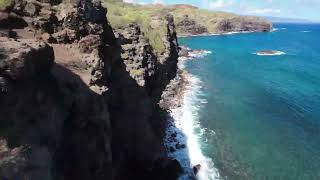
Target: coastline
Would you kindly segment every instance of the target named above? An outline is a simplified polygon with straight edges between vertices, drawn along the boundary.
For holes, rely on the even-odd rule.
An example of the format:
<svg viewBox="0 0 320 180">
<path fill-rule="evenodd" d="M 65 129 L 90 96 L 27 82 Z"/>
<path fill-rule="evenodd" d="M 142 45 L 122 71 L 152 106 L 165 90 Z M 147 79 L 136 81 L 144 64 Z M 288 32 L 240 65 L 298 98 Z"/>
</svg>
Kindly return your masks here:
<svg viewBox="0 0 320 180">
<path fill-rule="evenodd" d="M 178 38 L 187 37 L 200 37 L 204 36 L 202 37 L 211 36 L 218 36 L 227 35 L 240 34 L 255 33 L 260 33 L 256 31 L 233 31 L 231 32 L 215 33 L 211 33 L 195 34 L 190 34 L 178 35 Z M 275 30 L 271 29 L 271 30 L 267 32 L 272 32 Z"/>
<path fill-rule="evenodd" d="M 184 172 L 179 179 L 182 180 L 198 179 L 207 180 L 212 180 L 219 179 L 219 175 L 218 171 L 214 166 L 212 160 L 204 156 L 201 151 L 198 135 L 194 132 L 196 127 L 200 129 L 198 122 L 193 118 L 196 113 L 196 109 L 191 109 L 194 105 L 193 100 L 200 101 L 204 101 L 193 95 L 201 90 L 201 81 L 185 70 L 185 62 L 192 60 L 201 60 L 201 58 L 211 53 L 210 51 L 200 50 L 192 50 L 186 47 L 182 47 L 183 54 L 180 54 L 178 65 L 178 69 L 177 76 L 171 81 L 163 95 L 160 104 L 161 107 L 168 110 L 169 114 L 167 118 L 167 125 L 164 142 L 168 154 L 170 158 L 177 159 L 181 165 Z"/>
</svg>

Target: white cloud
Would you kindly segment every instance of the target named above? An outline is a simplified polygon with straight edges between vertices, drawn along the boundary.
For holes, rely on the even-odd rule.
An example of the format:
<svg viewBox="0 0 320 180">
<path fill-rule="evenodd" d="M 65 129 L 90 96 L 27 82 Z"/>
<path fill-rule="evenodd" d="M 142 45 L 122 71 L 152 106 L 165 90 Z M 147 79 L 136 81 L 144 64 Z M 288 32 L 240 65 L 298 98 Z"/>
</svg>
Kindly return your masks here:
<svg viewBox="0 0 320 180">
<path fill-rule="evenodd" d="M 202 1 L 203 7 L 210 9 L 224 9 L 230 7 L 233 3 L 233 1 L 229 0 L 204 0 Z"/>
<path fill-rule="evenodd" d="M 281 10 L 279 9 L 265 8 L 261 8 L 263 9 L 252 9 L 248 10 L 248 13 L 251 14 L 273 14 L 273 13 L 277 14 L 281 13 Z"/>
<path fill-rule="evenodd" d="M 154 4 L 163 4 L 165 3 L 161 0 L 154 0 L 153 3 Z"/>
<path fill-rule="evenodd" d="M 135 3 L 135 0 L 124 0 L 124 2 L 129 3 Z"/>
</svg>

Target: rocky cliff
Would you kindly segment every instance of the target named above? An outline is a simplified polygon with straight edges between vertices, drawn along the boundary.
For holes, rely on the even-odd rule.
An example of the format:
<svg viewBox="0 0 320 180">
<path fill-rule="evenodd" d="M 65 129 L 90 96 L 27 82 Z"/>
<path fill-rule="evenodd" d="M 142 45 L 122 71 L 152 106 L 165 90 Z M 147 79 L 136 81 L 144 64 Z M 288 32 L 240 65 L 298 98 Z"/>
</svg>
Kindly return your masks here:
<svg viewBox="0 0 320 180">
<path fill-rule="evenodd" d="M 158 106 L 162 92 L 168 83 L 175 77 L 177 69 L 178 47 L 176 32 L 172 15 L 157 17 L 157 24 L 166 27 L 162 38 L 165 49 L 161 54 L 156 53 L 137 24 L 128 24 L 123 30 L 114 31 L 106 19 L 106 9 L 102 7 L 100 2 L 95 0 L 71 0 L 53 1 L 16 0 L 0 14 L 0 83 L 0 179 L 59 179 L 94 180 L 111 179 L 115 180 L 136 179 L 176 179 L 180 171 L 180 166 L 177 161 L 168 158 L 162 141 L 166 122 L 164 118 L 165 111 Z"/>
<path fill-rule="evenodd" d="M 261 17 L 247 16 L 242 16 L 231 13 L 201 9 L 194 6 L 181 4 L 175 5 L 166 5 L 156 4 L 142 5 L 126 3 L 121 0 L 105 0 L 105 4 L 113 8 L 109 10 L 108 17 L 111 24 L 116 28 L 121 28 L 129 22 L 135 22 L 141 25 L 143 30 L 152 40 L 155 36 L 151 33 L 155 31 L 148 28 L 155 16 L 163 16 L 169 13 L 173 16 L 176 26 L 176 30 L 180 36 L 199 35 L 203 35 L 215 33 L 215 34 L 233 32 L 246 32 L 250 31 L 255 32 L 268 32 L 272 30 L 272 23 Z"/>
</svg>

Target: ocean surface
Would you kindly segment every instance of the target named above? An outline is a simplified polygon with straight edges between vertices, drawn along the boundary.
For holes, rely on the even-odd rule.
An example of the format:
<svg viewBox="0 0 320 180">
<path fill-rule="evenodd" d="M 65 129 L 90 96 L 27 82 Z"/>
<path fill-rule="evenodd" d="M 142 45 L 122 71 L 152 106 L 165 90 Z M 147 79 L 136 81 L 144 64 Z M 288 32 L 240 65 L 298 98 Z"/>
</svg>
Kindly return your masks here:
<svg viewBox="0 0 320 180">
<path fill-rule="evenodd" d="M 184 105 L 180 110 L 179 116 L 181 129 L 185 133 L 188 146 L 188 153 L 192 164 L 200 163 L 202 167 L 199 180 L 224 179 L 241 180 L 320 180 L 320 25 L 275 24 L 276 31 L 268 33 L 256 33 L 180 38 L 180 44 L 195 49 L 207 50 L 213 52 L 205 57 L 189 61 L 184 64 L 184 68 L 191 74 L 191 83 L 184 99 Z M 275 50 L 283 52 L 276 56 L 260 56 L 255 53 L 262 50 Z"/>
</svg>

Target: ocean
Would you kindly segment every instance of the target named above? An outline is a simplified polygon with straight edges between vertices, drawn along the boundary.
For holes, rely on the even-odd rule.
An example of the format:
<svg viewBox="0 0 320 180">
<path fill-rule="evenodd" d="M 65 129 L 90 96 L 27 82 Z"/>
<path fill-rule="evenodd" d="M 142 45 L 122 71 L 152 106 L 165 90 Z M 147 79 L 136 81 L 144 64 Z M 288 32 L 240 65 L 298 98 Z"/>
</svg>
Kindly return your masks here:
<svg viewBox="0 0 320 180">
<path fill-rule="evenodd" d="M 188 61 L 183 64 L 183 68 L 190 73 L 190 83 L 185 94 L 183 106 L 179 110 L 173 111 L 174 117 L 178 122 L 179 129 L 186 135 L 184 140 L 187 144 L 186 154 L 190 157 L 187 162 L 193 165 L 202 164 L 198 175 L 200 180 L 226 179 L 239 180 L 320 180 L 320 25 L 286 24 L 275 24 L 275 31 L 267 33 L 254 33 L 191 37 L 184 37 L 179 39 L 180 45 L 213 52 L 204 57 Z M 263 50 L 275 50 L 280 52 L 277 56 L 260 56 L 256 53 Z"/>
</svg>

